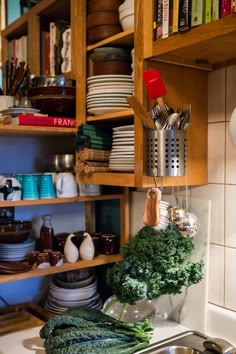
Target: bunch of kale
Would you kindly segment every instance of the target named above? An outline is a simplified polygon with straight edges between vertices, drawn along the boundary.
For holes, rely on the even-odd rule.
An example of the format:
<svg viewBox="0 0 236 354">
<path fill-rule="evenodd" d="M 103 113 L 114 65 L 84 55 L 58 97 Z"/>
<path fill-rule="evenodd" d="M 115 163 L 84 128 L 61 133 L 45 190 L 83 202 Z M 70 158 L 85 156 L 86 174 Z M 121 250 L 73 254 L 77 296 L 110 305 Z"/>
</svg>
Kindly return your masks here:
<svg viewBox="0 0 236 354">
<path fill-rule="evenodd" d="M 203 277 L 203 269 L 204 263 L 201 261 L 195 263 L 190 261 L 190 256 L 194 248 L 193 242 L 191 238 L 184 238 L 178 230 L 175 224 L 171 224 L 164 230 L 158 231 L 150 227 L 145 226 L 125 245 L 120 250 L 123 260 L 114 264 L 107 272 L 107 282 L 120 302 L 123 303 L 134 304 L 139 301 L 145 299 L 152 300 L 164 294 L 177 294 L 181 293 L 183 287 L 188 287 L 201 281 Z"/>
</svg>

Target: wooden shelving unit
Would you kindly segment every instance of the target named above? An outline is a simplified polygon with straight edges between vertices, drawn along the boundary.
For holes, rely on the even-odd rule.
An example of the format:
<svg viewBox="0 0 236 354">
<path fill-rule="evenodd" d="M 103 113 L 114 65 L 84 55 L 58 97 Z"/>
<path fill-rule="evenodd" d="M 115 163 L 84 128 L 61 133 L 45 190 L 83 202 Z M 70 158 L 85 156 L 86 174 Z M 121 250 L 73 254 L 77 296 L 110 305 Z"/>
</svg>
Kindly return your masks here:
<svg viewBox="0 0 236 354">
<path fill-rule="evenodd" d="M 121 260 L 121 256 L 118 254 L 113 254 L 115 255 L 108 256 L 104 255 L 100 255 L 92 260 L 93 261 L 89 261 L 79 260 L 78 262 L 74 263 L 64 263 L 63 265 L 56 267 L 57 266 L 52 266 L 48 268 L 42 269 L 36 268 L 31 270 L 24 273 L 13 274 L 9 275 L 0 275 L 0 284 L 14 281 L 32 278 L 59 273 L 60 273 L 77 269 L 81 269 L 83 268 L 99 266 L 100 265 L 112 263 Z"/>
<path fill-rule="evenodd" d="M 5 135 L 32 136 L 36 136 L 61 135 L 66 136 L 70 135 L 74 136 L 76 132 L 76 128 L 67 128 L 53 127 L 35 126 L 15 125 L 0 125 L 0 135 Z"/>
<path fill-rule="evenodd" d="M 110 195 L 90 196 L 81 196 L 70 198 L 59 198 L 30 200 L 10 201 L 0 201 L 0 207 L 20 207 L 33 205 L 58 204 L 70 203 L 85 202 L 94 202 L 98 200 L 120 200 L 124 199 L 124 195 L 122 194 L 108 194 Z"/>
</svg>

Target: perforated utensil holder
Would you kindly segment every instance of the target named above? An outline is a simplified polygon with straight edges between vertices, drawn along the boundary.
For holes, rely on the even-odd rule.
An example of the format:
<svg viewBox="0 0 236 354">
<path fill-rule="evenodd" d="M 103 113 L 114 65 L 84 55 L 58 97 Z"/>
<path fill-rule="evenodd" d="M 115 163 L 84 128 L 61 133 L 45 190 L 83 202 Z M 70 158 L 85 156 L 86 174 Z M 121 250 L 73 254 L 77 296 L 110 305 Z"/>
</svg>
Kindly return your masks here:
<svg viewBox="0 0 236 354">
<path fill-rule="evenodd" d="M 147 176 L 153 176 L 153 172 L 157 176 L 184 176 L 186 173 L 186 159 L 187 147 L 186 130 L 166 130 L 147 130 Z"/>
</svg>

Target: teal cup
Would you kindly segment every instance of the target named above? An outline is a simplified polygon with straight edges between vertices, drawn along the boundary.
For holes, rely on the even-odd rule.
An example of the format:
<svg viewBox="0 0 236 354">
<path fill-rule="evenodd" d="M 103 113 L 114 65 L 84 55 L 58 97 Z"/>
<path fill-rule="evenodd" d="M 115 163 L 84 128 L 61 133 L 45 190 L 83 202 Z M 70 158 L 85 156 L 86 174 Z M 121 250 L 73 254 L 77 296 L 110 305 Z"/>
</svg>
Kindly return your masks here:
<svg viewBox="0 0 236 354">
<path fill-rule="evenodd" d="M 39 193 L 40 200 L 41 199 L 48 199 L 55 198 L 55 191 L 52 174 L 42 174 L 40 178 Z"/>
<path fill-rule="evenodd" d="M 16 177 L 17 181 L 21 184 L 22 189 L 23 189 L 23 185 L 24 175 L 22 174 L 17 174 Z"/>
<path fill-rule="evenodd" d="M 39 195 L 37 181 L 34 175 L 24 175 L 23 178 L 23 200 L 34 200 L 39 199 Z"/>
</svg>

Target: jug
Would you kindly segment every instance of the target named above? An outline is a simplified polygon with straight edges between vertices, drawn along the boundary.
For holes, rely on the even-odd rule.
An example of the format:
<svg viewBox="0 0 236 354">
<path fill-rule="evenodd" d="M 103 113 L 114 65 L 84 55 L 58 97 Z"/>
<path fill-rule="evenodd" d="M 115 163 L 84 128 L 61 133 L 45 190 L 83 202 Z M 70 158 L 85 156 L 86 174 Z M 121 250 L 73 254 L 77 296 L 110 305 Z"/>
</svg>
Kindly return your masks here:
<svg viewBox="0 0 236 354">
<path fill-rule="evenodd" d="M 78 192 L 77 185 L 74 175 L 70 172 L 64 172 L 58 174 L 56 180 L 56 194 L 58 198 L 65 198 L 74 197 L 78 196 Z"/>
</svg>

